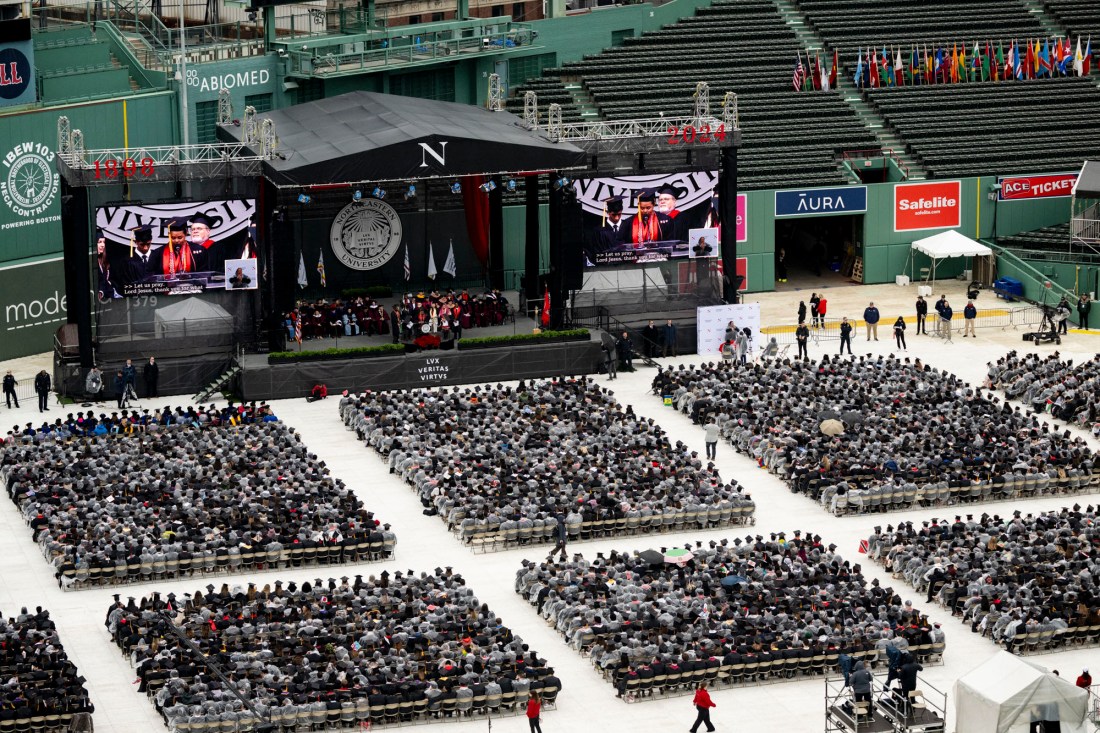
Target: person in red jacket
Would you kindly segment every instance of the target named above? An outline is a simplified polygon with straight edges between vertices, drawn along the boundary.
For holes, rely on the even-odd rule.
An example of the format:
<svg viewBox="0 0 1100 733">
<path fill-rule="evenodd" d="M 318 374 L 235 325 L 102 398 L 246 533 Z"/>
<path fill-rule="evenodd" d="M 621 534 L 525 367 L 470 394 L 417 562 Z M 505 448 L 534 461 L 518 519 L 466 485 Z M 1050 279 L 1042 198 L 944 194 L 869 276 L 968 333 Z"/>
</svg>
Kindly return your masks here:
<svg viewBox="0 0 1100 733">
<path fill-rule="evenodd" d="M 526 710 L 526 715 L 528 719 L 531 733 L 542 733 L 540 723 L 541 702 L 538 692 L 531 691 Z"/>
<path fill-rule="evenodd" d="M 705 723 L 708 732 L 712 732 L 716 729 L 710 720 L 710 708 L 717 707 L 708 694 L 706 682 L 700 684 L 694 696 L 693 703 L 697 709 L 697 717 L 691 729 L 691 733 L 696 733 L 700 723 Z"/>
</svg>

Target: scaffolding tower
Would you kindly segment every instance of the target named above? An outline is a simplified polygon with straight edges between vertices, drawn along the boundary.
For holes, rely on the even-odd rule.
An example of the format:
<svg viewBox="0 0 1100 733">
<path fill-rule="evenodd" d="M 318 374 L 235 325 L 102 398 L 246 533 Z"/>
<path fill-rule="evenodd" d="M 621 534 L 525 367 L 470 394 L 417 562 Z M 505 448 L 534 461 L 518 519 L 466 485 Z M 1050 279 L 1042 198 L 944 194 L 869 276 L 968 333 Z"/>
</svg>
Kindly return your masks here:
<svg viewBox="0 0 1100 733">
<path fill-rule="evenodd" d="M 887 686 L 884 675 L 876 675 L 872 681 L 871 700 L 857 702 L 851 688 L 842 676 L 833 676 L 825 678 L 825 733 L 944 733 L 947 695 L 918 676 L 916 689 L 903 697 L 897 679 L 892 686 Z"/>
</svg>

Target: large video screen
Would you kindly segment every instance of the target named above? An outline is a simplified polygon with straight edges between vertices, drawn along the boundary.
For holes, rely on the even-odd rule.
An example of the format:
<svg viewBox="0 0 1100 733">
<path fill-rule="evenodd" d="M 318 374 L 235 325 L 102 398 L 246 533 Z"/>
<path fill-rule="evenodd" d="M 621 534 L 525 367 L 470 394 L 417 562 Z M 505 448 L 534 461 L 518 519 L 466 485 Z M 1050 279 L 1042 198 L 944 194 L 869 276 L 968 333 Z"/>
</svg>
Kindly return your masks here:
<svg viewBox="0 0 1100 733">
<path fill-rule="evenodd" d="M 576 180 L 573 185 L 582 208 L 585 263 L 589 267 L 627 263 L 658 262 L 682 258 L 719 256 L 718 227 L 717 172 L 687 172 L 675 174 L 656 174 Z"/>
<path fill-rule="evenodd" d="M 93 281 L 100 300 L 133 296 L 160 295 L 189 295 L 211 289 L 247 291 L 257 289 L 259 276 L 255 201 L 251 199 L 146 204 L 136 203 L 109 204 L 96 209 L 96 227 L 93 237 Z"/>
</svg>

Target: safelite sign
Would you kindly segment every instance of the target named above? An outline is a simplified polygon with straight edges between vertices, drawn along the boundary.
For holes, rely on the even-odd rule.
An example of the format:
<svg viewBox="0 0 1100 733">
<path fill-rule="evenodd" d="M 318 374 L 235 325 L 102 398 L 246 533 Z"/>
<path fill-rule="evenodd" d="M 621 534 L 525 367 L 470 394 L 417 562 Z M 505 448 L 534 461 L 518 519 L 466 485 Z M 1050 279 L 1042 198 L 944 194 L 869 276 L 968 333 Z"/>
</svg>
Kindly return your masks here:
<svg viewBox="0 0 1100 733">
<path fill-rule="evenodd" d="M 909 231 L 960 227 L 961 212 L 961 182 L 957 181 L 898 184 L 894 190 L 895 201 L 894 212 L 895 231 Z"/>
<path fill-rule="evenodd" d="M 1003 177 L 998 180 L 1001 186 L 999 197 L 1001 201 L 1022 200 L 1043 198 L 1066 197 L 1072 195 L 1073 186 L 1078 176 L 1077 172 L 1058 174 L 1027 176 Z"/>
</svg>

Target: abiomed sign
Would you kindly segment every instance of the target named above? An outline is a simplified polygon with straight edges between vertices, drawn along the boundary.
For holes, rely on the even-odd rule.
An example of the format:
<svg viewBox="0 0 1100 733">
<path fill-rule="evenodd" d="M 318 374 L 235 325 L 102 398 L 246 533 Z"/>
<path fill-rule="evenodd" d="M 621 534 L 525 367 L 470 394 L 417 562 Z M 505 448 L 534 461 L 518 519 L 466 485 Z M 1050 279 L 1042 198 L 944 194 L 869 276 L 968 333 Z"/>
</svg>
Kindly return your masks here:
<svg viewBox="0 0 1100 733">
<path fill-rule="evenodd" d="M 895 231 L 909 231 L 960 227 L 961 218 L 961 182 L 957 181 L 897 184 L 894 189 L 894 211 Z"/>
<path fill-rule="evenodd" d="M 775 217 L 842 215 L 867 212 L 867 190 L 865 186 L 775 191 Z"/>
</svg>

